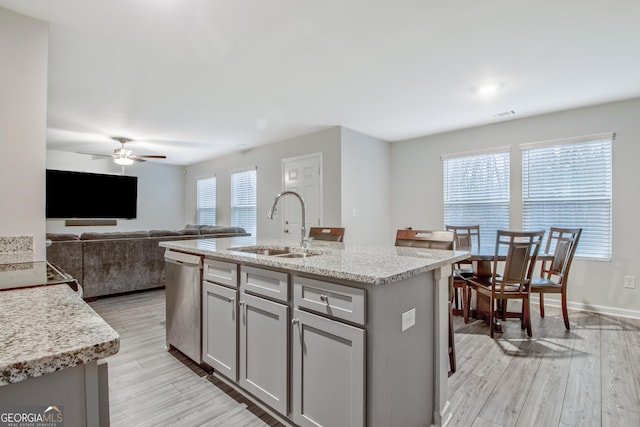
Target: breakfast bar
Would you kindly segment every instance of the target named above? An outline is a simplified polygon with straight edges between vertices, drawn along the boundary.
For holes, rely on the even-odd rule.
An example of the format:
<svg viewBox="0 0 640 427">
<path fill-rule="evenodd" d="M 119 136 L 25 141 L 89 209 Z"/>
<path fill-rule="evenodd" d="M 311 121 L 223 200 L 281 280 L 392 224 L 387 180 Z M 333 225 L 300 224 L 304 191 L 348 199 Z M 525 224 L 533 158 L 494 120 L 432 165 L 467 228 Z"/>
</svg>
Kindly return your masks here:
<svg viewBox="0 0 640 427">
<path fill-rule="evenodd" d="M 250 245 L 241 238 L 163 242 L 159 244 L 170 252 L 201 258 L 201 286 L 194 287 L 201 297 L 201 352 L 194 361 L 212 369 L 214 375 L 246 395 L 285 423 L 299 425 L 419 426 L 444 424 L 447 416 L 448 330 L 448 287 L 452 264 L 468 257 L 468 252 L 387 246 L 362 246 L 314 241 L 308 249 L 269 240 Z M 167 299 L 174 284 L 167 278 Z M 167 324 L 170 329 L 171 319 L 168 313 Z"/>
</svg>

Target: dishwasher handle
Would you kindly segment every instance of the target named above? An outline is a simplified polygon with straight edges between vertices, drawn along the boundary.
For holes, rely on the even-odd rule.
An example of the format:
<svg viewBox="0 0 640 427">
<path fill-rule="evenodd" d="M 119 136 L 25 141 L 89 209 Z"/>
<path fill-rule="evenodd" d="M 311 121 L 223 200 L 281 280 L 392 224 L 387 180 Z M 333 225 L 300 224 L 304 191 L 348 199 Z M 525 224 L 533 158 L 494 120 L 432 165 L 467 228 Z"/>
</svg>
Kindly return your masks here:
<svg viewBox="0 0 640 427">
<path fill-rule="evenodd" d="M 202 257 L 196 255 L 168 250 L 165 253 L 165 262 L 174 264 L 187 266 L 192 267 L 201 267 L 202 261 Z"/>
</svg>

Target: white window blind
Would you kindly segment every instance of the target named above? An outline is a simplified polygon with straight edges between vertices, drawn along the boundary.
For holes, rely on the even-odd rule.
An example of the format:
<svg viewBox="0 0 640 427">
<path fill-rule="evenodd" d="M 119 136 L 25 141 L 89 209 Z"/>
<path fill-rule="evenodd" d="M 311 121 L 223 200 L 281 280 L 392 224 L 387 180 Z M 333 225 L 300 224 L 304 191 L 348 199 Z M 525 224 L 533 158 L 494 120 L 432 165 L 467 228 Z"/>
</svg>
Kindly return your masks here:
<svg viewBox="0 0 640 427">
<path fill-rule="evenodd" d="M 458 157 L 443 157 L 444 189 L 444 225 L 480 225 L 480 241 L 481 246 L 495 247 L 496 229 L 509 229 L 510 175 L 510 153 L 506 151 L 495 152 L 470 155 L 462 155 Z"/>
<path fill-rule="evenodd" d="M 582 142 L 528 144 L 522 146 L 522 165 L 523 227 L 528 230 L 541 229 L 548 230 L 550 226 L 563 227 L 579 227 L 583 229 L 575 256 L 605 259 L 609 259 L 611 255 L 612 219 L 611 215 L 612 201 L 612 156 L 611 149 L 613 133 L 581 138 L 587 140 Z"/>
<path fill-rule="evenodd" d="M 255 237 L 257 225 L 256 208 L 257 201 L 256 194 L 256 186 L 257 174 L 255 169 L 243 171 L 231 174 L 231 225 L 244 228 L 246 232 Z"/>
<path fill-rule="evenodd" d="M 197 224 L 204 225 L 216 225 L 216 177 L 209 177 L 211 178 L 199 179 L 197 182 Z"/>
</svg>

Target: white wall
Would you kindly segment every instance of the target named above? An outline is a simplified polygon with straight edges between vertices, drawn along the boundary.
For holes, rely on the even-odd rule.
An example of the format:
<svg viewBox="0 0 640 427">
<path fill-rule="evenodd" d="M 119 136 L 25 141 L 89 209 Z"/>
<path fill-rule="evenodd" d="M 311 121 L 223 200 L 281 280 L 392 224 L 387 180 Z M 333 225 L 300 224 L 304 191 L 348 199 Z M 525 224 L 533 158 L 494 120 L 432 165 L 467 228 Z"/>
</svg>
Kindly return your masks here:
<svg viewBox="0 0 640 427">
<path fill-rule="evenodd" d="M 501 146 L 511 146 L 511 228 L 518 229 L 521 225 L 521 158 L 518 144 L 612 131 L 616 134 L 613 146 L 613 257 L 611 262 L 575 260 L 571 270 L 568 298 L 576 308 L 592 308 L 617 314 L 640 317 L 640 285 L 634 290 L 623 288 L 624 275 L 640 276 L 640 230 L 637 220 L 640 216 L 640 200 L 639 196 L 640 171 L 637 162 L 640 157 L 640 98 L 625 101 L 527 118 L 394 143 L 391 149 L 392 177 L 392 228 L 410 225 L 422 228 L 439 228 L 443 226 L 442 168 L 440 155 Z"/>
<path fill-rule="evenodd" d="M 154 162 L 143 162 L 124 167 L 125 175 L 138 177 L 138 189 L 137 218 L 129 220 L 125 219 L 117 219 L 117 226 L 65 226 L 64 220 L 46 220 L 46 232 L 59 232 L 79 234 L 85 231 L 124 231 L 162 229 L 174 230 L 182 228 L 186 225 L 184 210 L 184 167 L 180 166 L 165 165 Z M 107 174 L 122 175 L 122 167 L 117 165 L 110 159 L 99 159 L 95 160 L 89 155 L 47 150 L 46 169 L 54 169 Z"/>
<path fill-rule="evenodd" d="M 281 159 L 319 152 L 323 152 L 323 217 L 326 224 L 340 224 L 341 218 L 341 178 L 340 127 L 335 127 L 326 130 L 298 137 L 193 165 L 187 167 L 185 190 L 186 210 L 186 223 L 196 223 L 196 180 L 216 175 L 217 193 L 217 225 L 230 225 L 230 174 L 236 170 L 257 167 L 257 238 L 262 239 L 275 239 L 281 237 L 282 233 L 280 220 L 267 220 L 267 213 L 273 201 L 273 197 L 282 190 Z"/>
<path fill-rule="evenodd" d="M 394 234 L 390 232 L 391 226 L 391 184 L 390 143 L 346 128 L 342 128 L 342 225 L 345 229 L 345 242 L 352 242 L 360 244 L 392 244 L 394 240 Z"/>
<path fill-rule="evenodd" d="M 0 8 L 0 91 L 0 217 L 0 236 L 33 236 L 34 246 L 34 260 L 45 260 L 45 223 L 44 216 L 45 194 L 45 151 L 47 84 L 48 28 L 46 23 L 19 15 L 4 9 Z"/>
</svg>

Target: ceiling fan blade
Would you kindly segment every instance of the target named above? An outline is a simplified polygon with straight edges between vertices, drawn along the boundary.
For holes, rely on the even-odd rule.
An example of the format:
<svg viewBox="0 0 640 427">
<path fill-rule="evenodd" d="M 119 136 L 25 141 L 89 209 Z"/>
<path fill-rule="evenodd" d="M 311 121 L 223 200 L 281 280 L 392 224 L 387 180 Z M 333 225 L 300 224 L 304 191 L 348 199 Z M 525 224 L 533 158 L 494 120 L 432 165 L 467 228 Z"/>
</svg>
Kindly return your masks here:
<svg viewBox="0 0 640 427">
<path fill-rule="evenodd" d="M 92 153 L 78 152 L 75 153 L 80 154 L 89 155 L 93 157 L 93 160 L 96 160 L 106 158 L 113 158 L 117 157 L 113 155 L 108 155 Z"/>
<path fill-rule="evenodd" d="M 131 157 L 156 159 L 166 159 L 166 156 L 164 155 L 132 155 Z"/>
</svg>

